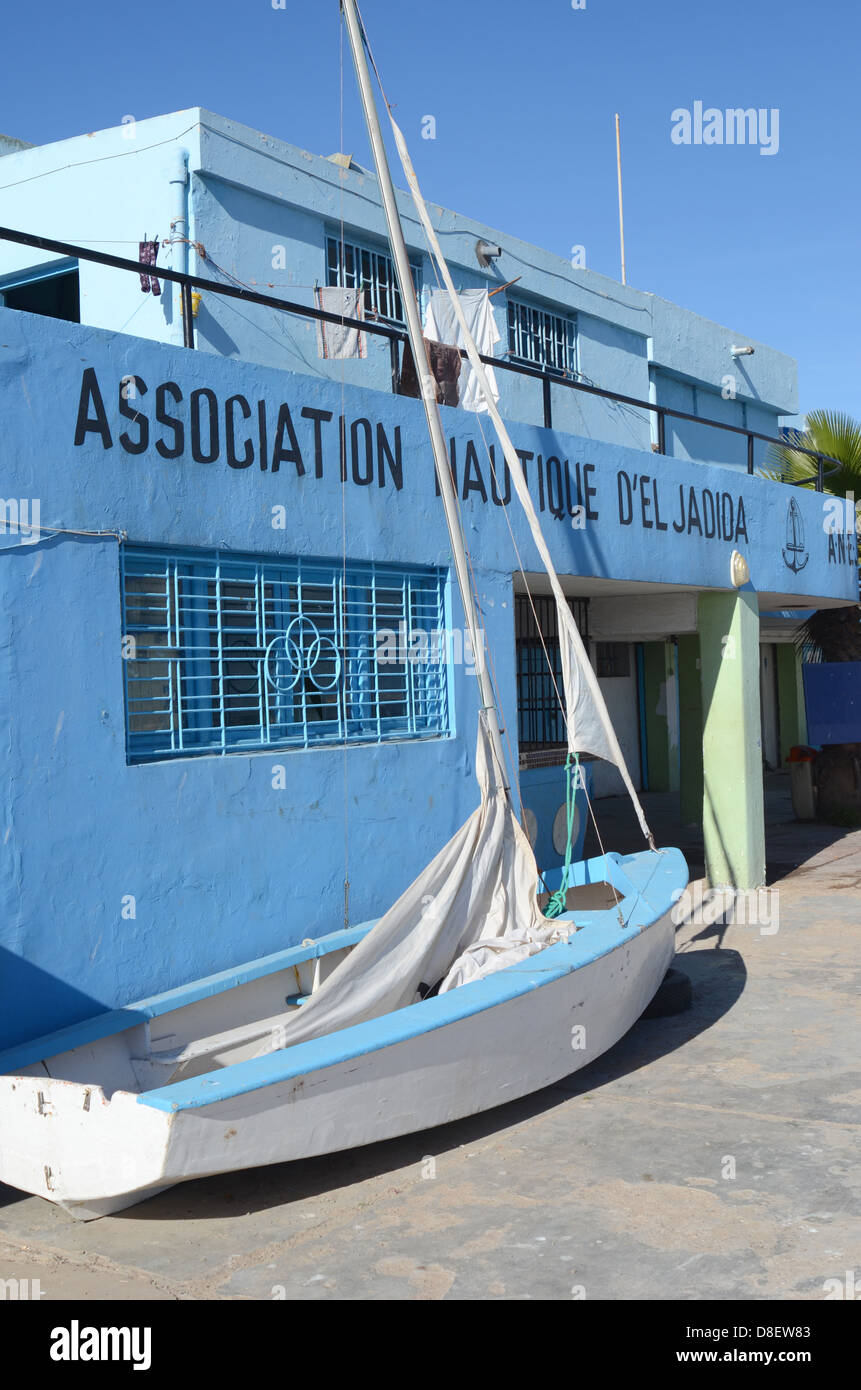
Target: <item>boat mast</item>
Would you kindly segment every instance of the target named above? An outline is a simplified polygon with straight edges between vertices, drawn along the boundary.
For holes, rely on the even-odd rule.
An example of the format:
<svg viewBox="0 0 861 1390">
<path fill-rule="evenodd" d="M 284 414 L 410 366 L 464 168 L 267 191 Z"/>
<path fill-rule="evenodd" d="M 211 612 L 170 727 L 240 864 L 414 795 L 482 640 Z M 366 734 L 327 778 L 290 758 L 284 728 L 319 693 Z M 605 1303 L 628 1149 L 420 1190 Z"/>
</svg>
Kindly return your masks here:
<svg viewBox="0 0 861 1390">
<path fill-rule="evenodd" d="M 434 379 L 430 368 L 406 245 L 380 126 L 363 40 L 364 35 L 355 0 L 341 0 L 381 193 L 381 199 L 412 351 L 421 391 L 459 588 L 473 650 L 482 706 L 498 767 L 498 778 L 507 793 L 508 789 L 497 707 L 483 648 L 481 630 L 470 580 L 469 569 L 436 394 Z"/>
</svg>

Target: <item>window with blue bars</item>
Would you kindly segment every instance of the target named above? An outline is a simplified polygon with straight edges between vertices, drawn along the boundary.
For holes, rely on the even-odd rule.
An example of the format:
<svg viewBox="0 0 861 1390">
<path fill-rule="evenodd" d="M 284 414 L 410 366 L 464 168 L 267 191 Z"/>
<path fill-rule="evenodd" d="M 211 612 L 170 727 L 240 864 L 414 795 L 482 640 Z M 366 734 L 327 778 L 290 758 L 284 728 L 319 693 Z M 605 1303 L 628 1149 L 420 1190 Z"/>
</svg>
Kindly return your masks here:
<svg viewBox="0 0 861 1390">
<path fill-rule="evenodd" d="M 172 551 L 126 546 L 121 549 L 127 756 L 132 763 L 205 754 L 440 737 L 450 733 L 445 570 L 299 558 L 259 558 L 222 552 Z"/>
<path fill-rule="evenodd" d="M 576 322 L 573 316 L 559 314 L 517 298 L 508 296 L 508 339 L 509 355 L 513 360 L 563 374 L 576 373 Z"/>
<path fill-rule="evenodd" d="M 521 766 L 535 766 L 564 761 L 567 745 L 565 721 L 560 700 L 563 684 L 556 604 L 552 597 L 515 595 L 515 627 L 517 670 L 518 737 Z M 581 636 L 588 647 L 588 599 L 568 599 L 569 605 Z"/>
<path fill-rule="evenodd" d="M 405 321 L 402 302 L 391 257 L 382 250 L 344 239 L 330 234 L 327 238 L 327 285 L 361 289 L 365 315 L 402 325 Z M 412 276 L 417 296 L 421 290 L 421 267 L 411 261 Z"/>
</svg>

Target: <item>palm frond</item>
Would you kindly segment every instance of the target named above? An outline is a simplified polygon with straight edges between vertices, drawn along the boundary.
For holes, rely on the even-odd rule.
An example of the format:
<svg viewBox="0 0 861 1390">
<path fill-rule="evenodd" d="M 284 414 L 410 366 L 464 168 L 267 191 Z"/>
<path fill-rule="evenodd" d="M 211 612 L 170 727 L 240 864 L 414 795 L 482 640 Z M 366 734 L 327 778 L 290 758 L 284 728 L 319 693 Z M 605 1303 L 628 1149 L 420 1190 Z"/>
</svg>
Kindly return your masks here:
<svg viewBox="0 0 861 1390">
<path fill-rule="evenodd" d="M 803 446 L 838 462 L 825 461 L 825 491 L 837 496 L 861 495 L 861 423 L 844 412 L 817 409 L 806 416 Z M 807 488 L 815 488 L 818 471 L 817 459 L 790 444 L 769 446 L 767 469 L 762 470 L 764 475 Z"/>
</svg>

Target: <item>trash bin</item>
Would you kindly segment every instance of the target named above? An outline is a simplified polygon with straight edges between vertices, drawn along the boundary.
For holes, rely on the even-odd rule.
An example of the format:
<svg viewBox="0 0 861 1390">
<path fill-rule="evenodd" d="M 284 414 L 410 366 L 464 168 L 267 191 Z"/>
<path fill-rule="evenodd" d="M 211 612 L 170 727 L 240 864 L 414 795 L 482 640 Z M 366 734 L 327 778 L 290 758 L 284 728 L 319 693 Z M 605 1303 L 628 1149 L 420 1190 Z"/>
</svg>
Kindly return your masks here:
<svg viewBox="0 0 861 1390">
<path fill-rule="evenodd" d="M 808 746 L 793 746 L 790 751 L 788 761 L 790 767 L 792 807 L 796 818 L 803 821 L 816 819 L 816 790 L 813 774 L 813 765 L 819 750 Z"/>
</svg>

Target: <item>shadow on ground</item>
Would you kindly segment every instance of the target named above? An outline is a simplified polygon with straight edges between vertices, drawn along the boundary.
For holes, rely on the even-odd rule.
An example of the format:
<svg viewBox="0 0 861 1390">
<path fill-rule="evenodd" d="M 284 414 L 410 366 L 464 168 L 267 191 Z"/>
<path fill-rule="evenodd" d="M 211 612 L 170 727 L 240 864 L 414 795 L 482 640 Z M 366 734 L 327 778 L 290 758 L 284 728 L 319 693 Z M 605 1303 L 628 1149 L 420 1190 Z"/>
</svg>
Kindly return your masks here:
<svg viewBox="0 0 861 1390">
<path fill-rule="evenodd" d="M 562 1103 L 566 1098 L 594 1091 L 678 1049 L 709 1028 L 731 1009 L 745 987 L 746 972 L 742 957 L 735 950 L 714 948 L 685 952 L 675 963 L 692 977 L 694 1007 L 676 1017 L 638 1021 L 614 1048 L 586 1067 L 544 1090 L 485 1112 L 443 1126 L 353 1150 L 197 1180 L 179 1185 L 107 1220 L 153 1221 L 221 1219 L 284 1206 L 417 1165 L 430 1153 L 436 1157 L 515 1126 Z M 0 1205 L 25 1199 L 25 1195 L 0 1185 Z"/>
<path fill-rule="evenodd" d="M 771 883 L 794 872 L 811 859 L 829 849 L 851 833 L 845 828 L 819 822 L 801 822 L 795 818 L 792 806 L 789 773 L 784 771 L 765 773 L 764 793 L 767 882 Z M 659 846 L 675 846 L 685 854 L 692 881 L 705 876 L 705 857 L 702 826 L 682 823 L 679 792 L 641 794 L 646 816 Z M 630 798 L 622 795 L 600 799 L 595 805 L 602 841 L 607 848 L 625 854 L 641 851 L 644 847 L 642 834 Z M 601 852 L 594 825 L 590 821 L 584 847 L 584 857 L 598 856 Z"/>
</svg>

